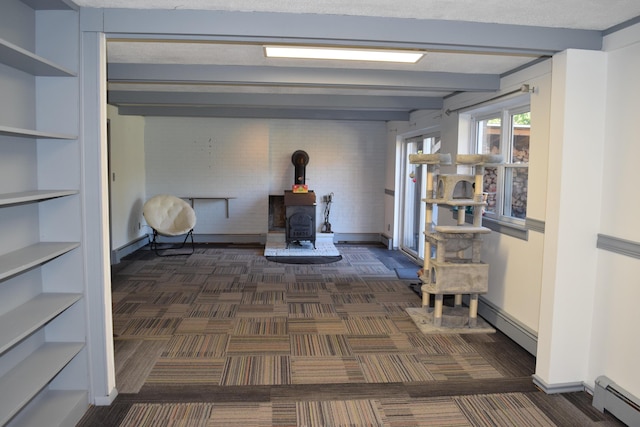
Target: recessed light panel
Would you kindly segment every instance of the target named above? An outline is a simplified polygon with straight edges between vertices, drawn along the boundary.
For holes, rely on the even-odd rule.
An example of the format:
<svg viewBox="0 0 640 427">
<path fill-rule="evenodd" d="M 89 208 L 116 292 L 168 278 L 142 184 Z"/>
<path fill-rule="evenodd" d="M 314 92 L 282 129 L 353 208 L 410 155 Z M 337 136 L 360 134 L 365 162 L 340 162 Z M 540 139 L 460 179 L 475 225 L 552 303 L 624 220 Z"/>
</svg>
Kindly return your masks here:
<svg viewBox="0 0 640 427">
<path fill-rule="evenodd" d="M 423 57 L 425 53 L 413 51 L 385 50 L 363 49 L 339 48 L 317 47 L 277 46 L 264 46 L 266 57 L 279 58 L 316 59 L 339 60 L 362 61 L 394 62 L 409 63 L 415 63 Z"/>
</svg>

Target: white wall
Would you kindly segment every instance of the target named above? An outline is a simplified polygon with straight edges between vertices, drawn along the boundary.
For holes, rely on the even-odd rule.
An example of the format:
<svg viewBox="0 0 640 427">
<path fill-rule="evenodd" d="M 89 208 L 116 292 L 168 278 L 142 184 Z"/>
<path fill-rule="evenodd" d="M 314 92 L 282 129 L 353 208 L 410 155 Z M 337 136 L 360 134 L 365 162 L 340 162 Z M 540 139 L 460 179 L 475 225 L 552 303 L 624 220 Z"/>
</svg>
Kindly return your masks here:
<svg viewBox="0 0 640 427">
<path fill-rule="evenodd" d="M 310 160 L 306 170 L 306 182 L 316 194 L 318 201 L 317 215 L 319 228 L 323 218 L 322 196 L 334 192 L 334 198 L 330 220 L 335 233 L 381 233 L 384 216 L 384 172 L 386 157 L 386 129 L 384 123 L 375 122 L 240 119 L 148 117 L 146 121 L 145 134 L 146 197 L 164 193 L 186 196 L 194 195 L 237 198 L 230 201 L 230 217 L 226 219 L 223 202 L 196 201 L 197 224 L 195 230 L 196 234 L 237 234 L 263 235 L 268 232 L 268 195 L 284 195 L 294 183 L 294 168 L 291 162 L 291 156 L 295 150 L 304 150 L 309 154 Z"/>
<path fill-rule="evenodd" d="M 602 180 L 603 184 L 600 233 L 638 243 L 640 239 L 640 230 L 637 219 L 640 208 L 640 199 L 638 195 L 638 168 L 640 156 L 638 121 L 640 113 L 640 24 L 604 38 L 607 54 L 606 130 Z M 589 374 L 590 383 L 600 375 L 605 375 L 637 397 L 640 397 L 640 371 L 637 364 L 640 359 L 640 342 L 637 338 L 638 301 L 640 301 L 640 260 L 630 257 L 600 250 L 598 257 L 593 328 L 591 339 Z"/>
<path fill-rule="evenodd" d="M 110 162 L 112 174 L 109 178 L 111 195 L 110 206 L 110 216 L 112 249 L 117 249 L 129 243 L 146 232 L 143 226 L 142 207 L 145 200 L 145 167 L 144 144 L 144 118 L 134 116 L 119 116 L 116 107 L 108 106 L 108 115 L 110 122 Z"/>
</svg>

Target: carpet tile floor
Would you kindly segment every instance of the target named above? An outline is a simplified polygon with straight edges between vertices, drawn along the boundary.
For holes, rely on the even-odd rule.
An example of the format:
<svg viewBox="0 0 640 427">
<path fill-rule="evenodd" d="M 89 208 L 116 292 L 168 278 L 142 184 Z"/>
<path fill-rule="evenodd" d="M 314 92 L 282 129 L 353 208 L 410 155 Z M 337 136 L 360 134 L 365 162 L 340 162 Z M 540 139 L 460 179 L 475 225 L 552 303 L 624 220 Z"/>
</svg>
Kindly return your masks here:
<svg viewBox="0 0 640 427">
<path fill-rule="evenodd" d="M 396 270 L 415 266 L 403 255 L 376 245 L 336 245 L 343 259 L 327 264 L 287 264 L 266 260 L 262 246 L 202 245 L 190 256 L 159 257 L 144 248 L 126 258 L 112 275 L 112 289 L 117 386 L 119 394 L 110 407 L 92 407 L 77 426 L 203 426 L 323 426 L 621 426 L 615 418 L 592 409 L 589 394 L 547 395 L 536 389 L 531 380 L 536 359 L 499 332 L 490 334 L 422 334 L 405 311 L 408 307 L 420 307 L 420 299 L 409 286 L 410 280 L 397 278 Z"/>
</svg>

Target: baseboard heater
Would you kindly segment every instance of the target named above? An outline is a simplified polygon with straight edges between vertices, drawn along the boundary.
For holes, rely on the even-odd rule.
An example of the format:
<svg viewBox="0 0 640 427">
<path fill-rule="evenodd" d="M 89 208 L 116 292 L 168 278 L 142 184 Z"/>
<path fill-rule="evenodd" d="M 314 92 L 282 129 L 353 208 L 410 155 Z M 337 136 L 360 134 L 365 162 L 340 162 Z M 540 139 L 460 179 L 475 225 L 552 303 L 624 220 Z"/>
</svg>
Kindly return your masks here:
<svg viewBox="0 0 640 427">
<path fill-rule="evenodd" d="M 596 379 L 592 405 L 602 412 L 607 411 L 629 426 L 640 426 L 640 401 L 635 397 L 605 376 L 601 376 Z"/>
</svg>

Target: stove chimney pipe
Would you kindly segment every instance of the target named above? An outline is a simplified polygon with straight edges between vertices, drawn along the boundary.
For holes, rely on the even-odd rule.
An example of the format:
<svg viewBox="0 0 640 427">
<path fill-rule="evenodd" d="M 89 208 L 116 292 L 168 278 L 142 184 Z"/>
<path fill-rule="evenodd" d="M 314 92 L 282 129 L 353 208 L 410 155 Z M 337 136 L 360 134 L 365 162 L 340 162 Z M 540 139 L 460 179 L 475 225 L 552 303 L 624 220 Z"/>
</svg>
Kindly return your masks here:
<svg viewBox="0 0 640 427">
<path fill-rule="evenodd" d="M 291 160 L 295 168 L 294 183 L 296 185 L 304 185 L 306 178 L 306 166 L 309 161 L 309 157 L 306 151 L 298 150 L 293 153 Z"/>
</svg>

